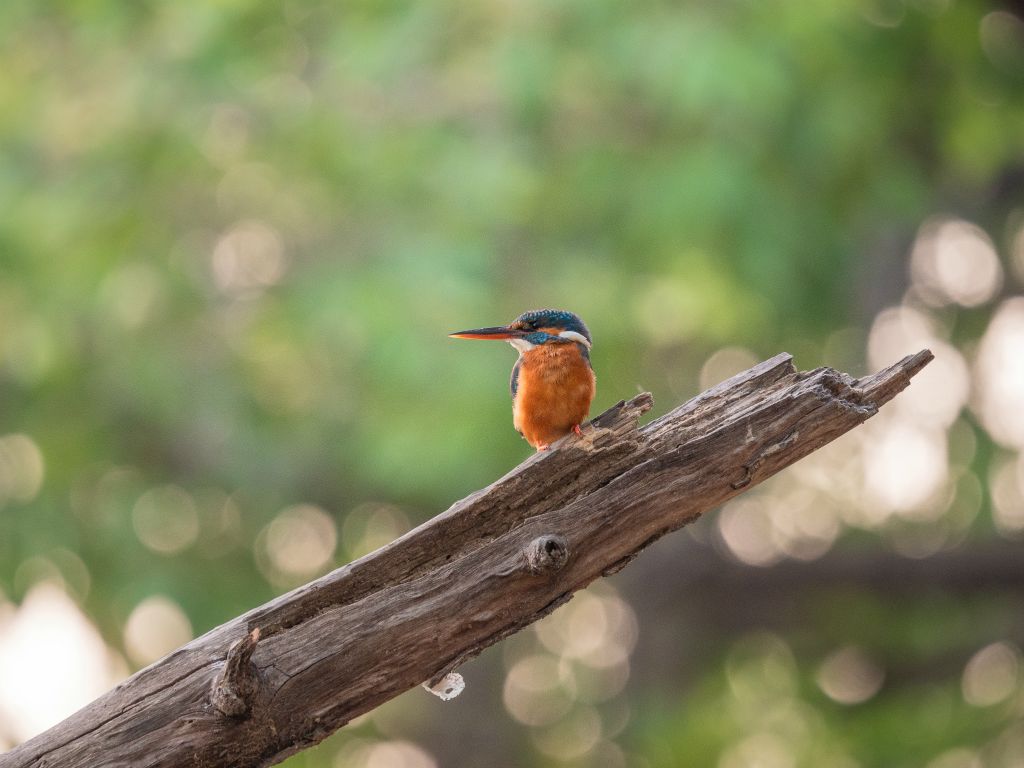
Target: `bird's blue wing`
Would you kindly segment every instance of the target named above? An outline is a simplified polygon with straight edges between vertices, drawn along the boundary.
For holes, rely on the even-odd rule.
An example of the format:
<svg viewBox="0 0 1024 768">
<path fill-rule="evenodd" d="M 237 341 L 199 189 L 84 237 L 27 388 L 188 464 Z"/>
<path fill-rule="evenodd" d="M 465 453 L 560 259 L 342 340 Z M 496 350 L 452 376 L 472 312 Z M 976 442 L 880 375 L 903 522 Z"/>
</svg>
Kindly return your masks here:
<svg viewBox="0 0 1024 768">
<path fill-rule="evenodd" d="M 510 381 L 510 390 L 512 399 L 514 400 L 516 396 L 518 388 L 518 380 L 521 361 L 521 357 L 517 359 L 517 360 L 512 369 Z"/>
</svg>

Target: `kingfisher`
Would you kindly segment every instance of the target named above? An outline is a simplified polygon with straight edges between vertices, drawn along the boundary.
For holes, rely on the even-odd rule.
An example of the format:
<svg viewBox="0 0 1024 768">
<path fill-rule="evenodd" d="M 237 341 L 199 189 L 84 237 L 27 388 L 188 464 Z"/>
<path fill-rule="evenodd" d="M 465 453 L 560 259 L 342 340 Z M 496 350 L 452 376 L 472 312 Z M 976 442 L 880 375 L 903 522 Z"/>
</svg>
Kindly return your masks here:
<svg viewBox="0 0 1024 768">
<path fill-rule="evenodd" d="M 510 388 L 513 404 L 513 423 L 516 430 L 538 451 L 546 451 L 554 441 L 570 433 L 582 434 L 580 427 L 587 416 L 595 393 L 596 381 L 590 358 L 592 339 L 588 328 L 576 314 L 564 310 L 543 309 L 524 312 L 506 326 L 481 328 L 451 333 L 454 338 L 506 341 L 520 353 L 511 373 Z"/>
</svg>

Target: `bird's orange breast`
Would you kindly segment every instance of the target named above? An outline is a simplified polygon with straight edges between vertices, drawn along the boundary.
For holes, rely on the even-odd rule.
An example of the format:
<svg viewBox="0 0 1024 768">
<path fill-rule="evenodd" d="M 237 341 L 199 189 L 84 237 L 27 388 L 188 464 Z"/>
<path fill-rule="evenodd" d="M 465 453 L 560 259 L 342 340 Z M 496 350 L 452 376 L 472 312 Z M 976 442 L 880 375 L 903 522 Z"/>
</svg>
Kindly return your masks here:
<svg viewBox="0 0 1024 768">
<path fill-rule="evenodd" d="M 576 343 L 548 343 L 536 347 L 520 355 L 517 386 L 513 407 L 514 426 L 533 447 L 545 446 L 567 434 L 586 419 L 595 391 L 595 378 L 592 368 Z"/>
</svg>

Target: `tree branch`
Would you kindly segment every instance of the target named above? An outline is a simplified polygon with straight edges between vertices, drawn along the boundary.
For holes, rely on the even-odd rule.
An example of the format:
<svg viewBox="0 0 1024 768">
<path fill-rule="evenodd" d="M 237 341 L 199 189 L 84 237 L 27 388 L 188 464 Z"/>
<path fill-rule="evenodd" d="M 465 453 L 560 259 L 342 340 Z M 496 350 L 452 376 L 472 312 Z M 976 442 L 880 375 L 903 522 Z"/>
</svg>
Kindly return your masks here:
<svg viewBox="0 0 1024 768">
<path fill-rule="evenodd" d="M 266 766 L 317 743 L 346 722 L 422 682 L 437 680 L 492 644 L 548 614 L 596 578 L 620 570 L 652 542 L 756 484 L 863 422 L 906 386 L 933 356 L 925 350 L 860 381 L 828 368 L 796 373 L 789 355 L 779 355 L 727 380 L 640 429 L 636 421 L 653 404 L 649 393 L 618 404 L 589 424 L 582 437 L 568 436 L 547 453 L 534 455 L 512 472 L 385 547 L 215 629 L 141 671 L 60 724 L 0 757 L 0 768 L 55 766 Z"/>
</svg>

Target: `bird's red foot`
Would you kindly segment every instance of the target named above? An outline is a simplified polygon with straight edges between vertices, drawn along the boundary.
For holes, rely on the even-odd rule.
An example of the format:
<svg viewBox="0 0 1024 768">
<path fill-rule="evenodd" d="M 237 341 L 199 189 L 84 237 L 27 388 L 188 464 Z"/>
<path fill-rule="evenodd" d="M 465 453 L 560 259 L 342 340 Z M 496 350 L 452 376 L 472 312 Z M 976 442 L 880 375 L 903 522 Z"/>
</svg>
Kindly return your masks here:
<svg viewBox="0 0 1024 768">
<path fill-rule="evenodd" d="M 579 424 L 573 426 L 572 431 L 578 436 L 582 436 L 583 433 Z"/>
<path fill-rule="evenodd" d="M 548 451 L 550 448 L 550 444 L 540 444 L 536 446 L 536 451 L 541 452 Z"/>
</svg>

